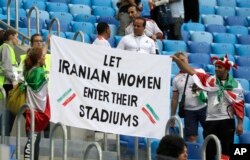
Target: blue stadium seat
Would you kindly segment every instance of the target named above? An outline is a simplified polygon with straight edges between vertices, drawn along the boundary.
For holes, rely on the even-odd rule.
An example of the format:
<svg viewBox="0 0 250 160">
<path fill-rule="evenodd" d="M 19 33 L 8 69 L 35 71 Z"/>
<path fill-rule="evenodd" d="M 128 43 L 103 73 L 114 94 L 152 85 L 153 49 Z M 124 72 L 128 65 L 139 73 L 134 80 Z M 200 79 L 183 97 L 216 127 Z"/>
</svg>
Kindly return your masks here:
<svg viewBox="0 0 250 160">
<path fill-rule="evenodd" d="M 239 144 L 239 136 L 236 134 L 234 134 L 234 144 Z"/>
<path fill-rule="evenodd" d="M 199 0 L 199 5 L 206 6 L 213 6 L 213 7 L 217 5 L 217 1 L 215 0 Z"/>
<path fill-rule="evenodd" d="M 236 35 L 228 33 L 214 33 L 213 35 L 213 39 L 215 43 L 227 43 L 236 44 L 237 42 Z"/>
<path fill-rule="evenodd" d="M 176 63 L 174 61 L 172 64 L 171 70 L 171 74 L 174 75 L 178 74 L 180 70 Z"/>
<path fill-rule="evenodd" d="M 109 24 L 113 24 L 117 26 L 118 28 L 120 24 L 120 23 L 115 17 L 111 16 L 100 16 L 97 20 L 98 24 L 100 22 L 105 22 Z"/>
<path fill-rule="evenodd" d="M 227 55 L 229 60 L 233 62 L 235 62 L 235 56 L 233 55 L 227 54 L 229 55 Z M 224 57 L 225 55 L 225 53 L 221 54 L 214 55 L 216 54 L 210 54 L 212 58 L 212 56 L 220 57 Z M 232 73 L 232 72 L 231 71 L 231 73 Z"/>
<path fill-rule="evenodd" d="M 201 159 L 201 153 L 202 145 L 199 143 L 186 142 L 187 147 L 188 159 Z"/>
<path fill-rule="evenodd" d="M 104 16 L 102 15 L 109 16 L 113 16 L 114 18 L 115 14 L 115 10 L 111 7 L 99 6 L 92 6 L 93 15 L 98 16 Z"/>
<path fill-rule="evenodd" d="M 70 1 L 66 0 L 47 0 L 48 2 L 59 3 L 66 3 L 66 4 Z"/>
<path fill-rule="evenodd" d="M 243 7 L 241 8 L 237 8 L 236 10 L 236 14 L 237 16 L 248 17 L 250 14 L 250 7 L 248 8 Z"/>
<path fill-rule="evenodd" d="M 172 55 L 176 53 L 176 51 L 162 51 L 162 53 L 160 54 L 165 55 Z"/>
<path fill-rule="evenodd" d="M 245 103 L 250 103 L 250 92 L 245 92 L 244 95 Z"/>
<path fill-rule="evenodd" d="M 92 23 L 86 22 L 71 22 L 72 30 L 73 32 L 82 31 L 84 33 L 90 34 L 94 34 L 95 32 L 95 27 Z"/>
<path fill-rule="evenodd" d="M 235 11 L 234 7 L 222 6 L 216 6 L 215 8 L 215 12 L 217 15 L 226 16 L 235 16 Z"/>
<path fill-rule="evenodd" d="M 240 83 L 242 87 L 245 91 L 249 91 L 250 87 L 249 81 L 243 78 L 235 78 L 235 80 L 236 80 Z"/>
<path fill-rule="evenodd" d="M 118 26 L 117 28 L 117 26 L 113 24 L 109 24 L 110 32 L 111 30 L 110 36 L 113 37 L 116 35 L 117 35 Z"/>
<path fill-rule="evenodd" d="M 36 6 L 39 10 L 46 10 L 46 3 L 44 1 L 36 0 L 24 0 L 23 3 L 23 7 L 26 11 L 26 9 L 30 9 L 32 6 Z"/>
<path fill-rule="evenodd" d="M 43 21 L 49 20 L 50 18 L 50 16 L 48 12 L 47 11 L 39 10 L 39 15 L 40 19 L 43 19 Z M 34 11 L 31 13 L 31 17 L 36 17 L 36 15 Z"/>
<path fill-rule="evenodd" d="M 215 33 L 226 33 L 226 26 L 217 24 L 210 24 L 205 26 L 205 30 L 206 32 Z"/>
<path fill-rule="evenodd" d="M 192 68 L 196 68 L 199 69 L 197 68 L 205 69 L 205 67 L 206 65 L 198 63 L 189 63 L 189 64 Z"/>
<path fill-rule="evenodd" d="M 250 35 L 238 35 L 237 38 L 238 44 L 243 44 L 250 45 Z"/>
<path fill-rule="evenodd" d="M 185 51 L 183 52 L 187 51 L 187 46 L 185 42 L 184 41 L 176 40 L 163 40 L 163 50 L 166 51 Z"/>
<path fill-rule="evenodd" d="M 19 8 L 18 11 L 18 18 L 19 20 L 27 16 L 27 12 L 22 8 Z M 9 16 L 13 19 L 15 19 L 16 15 L 15 14 L 15 8 L 10 8 L 10 13 L 14 13 Z M 6 15 L 7 15 L 7 8 L 5 7 L 3 7 L 3 14 Z"/>
<path fill-rule="evenodd" d="M 199 126 L 198 129 L 197 142 L 197 143 L 202 144 L 204 142 L 203 133 L 203 127 Z"/>
<path fill-rule="evenodd" d="M 130 136 L 120 135 L 120 145 L 126 148 L 126 152 L 127 150 L 126 154 L 133 155 L 134 155 L 134 137 Z M 146 148 L 147 146 L 146 139 L 141 137 L 139 137 L 138 140 L 138 144 L 139 148 Z"/>
<path fill-rule="evenodd" d="M 93 0 L 71 0 L 70 3 L 73 4 L 81 4 L 91 6 L 91 1 Z"/>
<path fill-rule="evenodd" d="M 210 44 L 206 42 L 196 42 L 190 41 L 186 44 L 188 44 L 189 52 L 192 53 L 201 53 L 210 54 L 211 50 Z"/>
<path fill-rule="evenodd" d="M 46 40 L 49 34 L 56 35 L 57 35 L 57 31 L 53 31 L 53 29 L 50 34 L 49 31 L 50 30 L 42 29 L 41 32 L 42 38 L 43 36 L 43 41 L 47 41 Z M 60 32 L 59 35 L 60 37 L 65 38 L 66 38 L 65 33 L 64 32 Z"/>
<path fill-rule="evenodd" d="M 215 11 L 214 6 L 209 6 L 199 5 L 200 16 L 201 15 L 206 15 L 211 14 L 215 14 Z"/>
<path fill-rule="evenodd" d="M 225 25 L 231 26 L 236 25 L 247 26 L 247 22 L 245 17 L 239 16 L 227 16 L 229 17 L 225 17 Z"/>
<path fill-rule="evenodd" d="M 250 1 L 248 0 L 238 0 L 237 2 L 237 6 L 242 8 L 247 7 L 245 8 L 250 8 Z"/>
<path fill-rule="evenodd" d="M 211 33 L 203 31 L 194 31 L 196 32 L 191 32 L 191 41 L 199 42 L 203 42 L 212 43 L 213 41 L 213 35 Z"/>
<path fill-rule="evenodd" d="M 249 82 L 250 78 L 250 67 L 246 67 L 238 66 L 238 69 L 237 70 L 233 70 L 233 74 L 235 78 L 244 78 L 248 80 Z M 250 101 L 249 102 L 250 104 Z"/>
<path fill-rule="evenodd" d="M 19 27 L 18 31 L 22 33 L 27 36 L 28 36 L 28 29 L 26 28 L 21 28 Z M 30 30 L 30 36 L 38 32 L 37 31 L 37 30 L 32 28 Z M 29 41 L 27 40 L 24 41 L 26 42 L 24 43 L 29 44 Z M 19 39 L 22 39 L 20 36 Z"/>
<path fill-rule="evenodd" d="M 92 6 L 99 6 L 112 7 L 112 0 L 92 0 L 91 3 L 92 1 Z"/>
<path fill-rule="evenodd" d="M 46 2 L 46 10 L 49 12 L 68 12 L 69 10 L 68 5 L 64 3 L 60 3 Z"/>
<path fill-rule="evenodd" d="M 91 10 L 90 6 L 85 5 L 81 4 L 69 4 L 69 10 L 71 14 L 75 16 L 79 14 L 82 14 L 91 15 Z"/>
<path fill-rule="evenodd" d="M 239 136 L 239 140 L 240 144 L 250 144 L 250 131 L 247 131 L 243 132 L 243 134 Z"/>
<path fill-rule="evenodd" d="M 65 32 L 65 35 L 67 39 L 69 39 L 73 40 L 75 33 L 76 32 Z M 90 45 L 91 41 L 90 38 L 88 34 L 84 34 L 84 43 L 89 43 Z M 81 42 L 81 39 L 79 35 L 76 40 L 80 42 Z"/>
<path fill-rule="evenodd" d="M 0 0 L 0 8 L 7 7 L 7 4 L 8 0 Z M 22 0 L 18 0 L 18 8 L 22 8 L 23 7 L 22 4 Z M 15 0 L 12 0 L 10 6 L 11 8 L 15 8 Z"/>
<path fill-rule="evenodd" d="M 236 53 L 237 55 L 242 56 L 250 56 L 249 52 L 250 54 L 250 45 L 245 45 L 237 44 L 235 45 Z"/>
<path fill-rule="evenodd" d="M 233 44 L 225 43 L 212 43 L 211 45 L 213 55 L 214 54 L 218 54 L 216 55 L 220 54 L 224 54 L 233 55 L 235 54 L 235 49 Z"/>
<path fill-rule="evenodd" d="M 70 24 L 73 19 L 73 17 L 70 13 L 62 12 L 51 12 L 51 16 L 50 14 L 51 19 L 54 18 L 58 18 L 58 19 L 60 22 L 60 30 L 64 32 L 67 32 L 71 30 L 70 28 Z M 46 22 L 49 30 L 49 27 L 51 20 L 46 20 Z M 57 26 L 58 25 L 53 25 L 52 30 L 56 30 Z"/>
<path fill-rule="evenodd" d="M 250 119 L 248 117 L 244 116 L 243 125 L 243 127 L 244 131 L 250 131 Z"/>
<path fill-rule="evenodd" d="M 156 152 L 159 145 L 159 142 L 161 142 L 157 139 L 152 139 L 151 142 L 151 152 L 152 160 L 156 160 L 156 156 L 155 158 L 157 152 Z"/>
<path fill-rule="evenodd" d="M 114 36 L 115 42 L 115 48 L 117 46 L 122 38 L 123 37 L 119 35 L 115 35 L 117 36 Z"/>
<path fill-rule="evenodd" d="M 158 48 L 159 54 L 162 54 L 163 49 L 163 45 L 162 40 L 157 39 L 156 41 Z"/>
<path fill-rule="evenodd" d="M 205 26 L 203 24 L 199 23 L 190 22 L 188 23 L 184 23 L 182 24 L 182 28 L 186 31 L 205 31 Z"/>
<path fill-rule="evenodd" d="M 202 15 L 202 23 L 206 25 L 211 24 L 215 24 L 224 25 L 224 20 L 222 16 L 218 15 Z"/>
<path fill-rule="evenodd" d="M 143 9 L 141 13 L 141 16 L 146 18 L 150 18 L 150 12 L 151 10 L 149 5 L 148 0 L 143 0 L 141 1 L 143 8 Z"/>
<path fill-rule="evenodd" d="M 190 33 L 186 31 L 182 30 L 181 31 L 182 40 L 184 41 L 187 42 L 190 40 Z"/>
<path fill-rule="evenodd" d="M 237 35 L 248 35 L 248 28 L 244 26 L 236 25 L 232 26 L 227 26 L 227 32 L 230 33 Z"/>
<path fill-rule="evenodd" d="M 28 26 L 28 20 L 26 16 L 25 18 L 21 19 L 19 25 L 19 27 L 23 28 L 27 28 Z M 36 24 L 37 22 L 35 17 L 30 17 L 30 27 L 32 28 L 36 28 Z M 46 29 L 46 25 L 44 20 L 40 18 L 39 21 L 39 28 L 42 29 Z"/>
<path fill-rule="evenodd" d="M 250 55 L 248 56 L 238 56 L 236 59 L 236 64 L 239 66 L 246 66 L 250 67 Z"/>
<path fill-rule="evenodd" d="M 74 21 L 79 22 L 89 22 L 93 24 L 94 24 L 98 21 L 97 20 L 96 16 L 92 15 L 84 14 L 79 14 L 75 16 Z"/>
<path fill-rule="evenodd" d="M 217 5 L 219 6 L 223 6 L 236 7 L 237 5 L 236 4 L 236 0 L 217 0 Z"/>
<path fill-rule="evenodd" d="M 193 63 L 206 65 L 211 63 L 210 56 L 211 55 L 206 54 L 202 54 L 196 53 L 198 54 L 190 54 L 188 55 L 188 59 L 189 63 Z"/>
<path fill-rule="evenodd" d="M 245 103 L 245 116 L 249 118 L 250 118 L 250 103 Z"/>
</svg>

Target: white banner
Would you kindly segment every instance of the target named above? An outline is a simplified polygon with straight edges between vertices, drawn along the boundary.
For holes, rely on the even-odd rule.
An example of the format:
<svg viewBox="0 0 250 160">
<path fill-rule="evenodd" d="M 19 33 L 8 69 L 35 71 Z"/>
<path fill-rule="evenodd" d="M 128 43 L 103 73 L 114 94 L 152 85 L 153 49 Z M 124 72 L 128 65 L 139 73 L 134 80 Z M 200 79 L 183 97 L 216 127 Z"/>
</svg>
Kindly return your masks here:
<svg viewBox="0 0 250 160">
<path fill-rule="evenodd" d="M 60 122 L 69 126 L 111 133 L 160 139 L 165 133 L 165 126 L 170 114 L 169 100 L 171 69 L 172 59 L 168 56 L 141 54 L 117 49 L 113 49 L 81 43 L 53 36 L 51 38 L 51 58 L 50 85 L 51 121 L 55 123 Z"/>
</svg>

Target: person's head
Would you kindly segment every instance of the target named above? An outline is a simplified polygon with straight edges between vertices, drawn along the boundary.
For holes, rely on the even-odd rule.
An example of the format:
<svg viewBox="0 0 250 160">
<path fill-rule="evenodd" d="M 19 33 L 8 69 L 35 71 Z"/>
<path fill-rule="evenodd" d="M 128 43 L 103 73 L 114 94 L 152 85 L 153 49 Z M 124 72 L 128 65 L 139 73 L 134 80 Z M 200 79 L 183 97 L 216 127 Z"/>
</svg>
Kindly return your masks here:
<svg viewBox="0 0 250 160">
<path fill-rule="evenodd" d="M 130 7 L 129 5 L 128 12 L 128 13 L 130 20 L 134 20 L 135 18 L 140 17 L 140 12 L 141 12 L 139 8 L 135 5 L 131 5 Z"/>
<path fill-rule="evenodd" d="M 0 29 L 0 44 L 1 46 L 4 42 L 4 38 L 5 30 L 4 29 Z"/>
<path fill-rule="evenodd" d="M 175 135 L 165 135 L 161 140 L 157 149 L 157 155 L 162 156 L 171 157 L 175 158 L 179 160 L 187 160 L 187 148 L 184 139 L 179 136 Z"/>
<path fill-rule="evenodd" d="M 177 57 L 181 60 L 186 63 L 188 63 L 188 59 L 186 55 L 182 52 L 178 52 L 174 55 Z"/>
<path fill-rule="evenodd" d="M 237 68 L 237 66 L 234 62 L 230 61 L 229 60 L 227 56 L 226 54 L 224 57 L 219 57 L 221 58 L 215 57 L 210 58 L 212 59 L 213 63 L 215 66 L 215 71 L 216 77 L 217 77 L 222 80 L 226 80 L 228 77 L 229 72 L 231 67 Z"/>
<path fill-rule="evenodd" d="M 6 42 L 10 43 L 14 45 L 17 45 L 18 43 L 18 33 L 14 30 L 9 29 L 5 31 L 3 38 L 4 42 Z"/>
<path fill-rule="evenodd" d="M 45 63 L 45 54 L 43 54 L 43 49 L 40 47 L 34 47 L 28 50 L 26 58 L 24 62 L 24 69 L 26 70 L 30 70 L 32 67 L 37 66 L 43 66 Z"/>
<path fill-rule="evenodd" d="M 102 35 L 105 39 L 108 39 L 109 38 L 111 33 L 109 25 L 105 22 L 99 22 L 97 26 L 97 31 L 98 35 Z"/>
<path fill-rule="evenodd" d="M 135 36 L 139 36 L 143 35 L 145 28 L 146 24 L 146 20 L 142 17 L 138 17 L 134 19 L 133 22 L 133 26 L 134 34 Z"/>
<path fill-rule="evenodd" d="M 33 34 L 31 37 L 30 41 L 31 47 L 38 47 L 42 48 L 43 46 L 43 39 L 41 35 L 39 34 Z"/>
</svg>

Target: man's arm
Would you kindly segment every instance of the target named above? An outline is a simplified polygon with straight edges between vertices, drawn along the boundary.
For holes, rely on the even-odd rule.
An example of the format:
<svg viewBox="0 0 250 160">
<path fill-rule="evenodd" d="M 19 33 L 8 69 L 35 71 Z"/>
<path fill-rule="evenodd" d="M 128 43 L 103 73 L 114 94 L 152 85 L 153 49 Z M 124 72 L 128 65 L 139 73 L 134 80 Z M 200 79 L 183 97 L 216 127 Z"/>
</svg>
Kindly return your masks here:
<svg viewBox="0 0 250 160">
<path fill-rule="evenodd" d="M 181 60 L 181 59 L 174 55 L 171 56 L 174 62 L 176 62 L 176 63 L 180 69 L 181 70 L 191 75 L 193 75 L 197 73 L 189 64 Z"/>
<path fill-rule="evenodd" d="M 174 116 L 176 113 L 178 103 L 179 95 L 178 91 L 174 91 L 172 92 L 171 107 L 171 116 Z"/>
<path fill-rule="evenodd" d="M 237 118 L 237 122 L 236 131 L 237 135 L 241 135 L 243 132 L 243 119 L 238 117 Z"/>
</svg>

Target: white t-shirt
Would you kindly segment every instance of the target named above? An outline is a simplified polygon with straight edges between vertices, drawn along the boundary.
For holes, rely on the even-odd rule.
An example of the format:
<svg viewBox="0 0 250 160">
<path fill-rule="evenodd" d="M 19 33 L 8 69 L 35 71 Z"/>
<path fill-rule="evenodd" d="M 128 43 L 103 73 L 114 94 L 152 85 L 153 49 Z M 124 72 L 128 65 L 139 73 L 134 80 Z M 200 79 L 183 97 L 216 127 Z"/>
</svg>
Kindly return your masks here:
<svg viewBox="0 0 250 160">
<path fill-rule="evenodd" d="M 97 36 L 97 37 L 93 43 L 95 45 L 105 46 L 106 47 L 111 48 L 110 44 L 109 43 L 106 39 L 101 36 Z"/>
<path fill-rule="evenodd" d="M 150 38 L 148 37 L 144 34 L 141 36 L 135 36 L 134 34 L 130 34 L 125 36 L 120 40 L 120 41 L 117 47 L 117 48 L 130 51 L 135 51 L 139 53 L 156 54 L 156 50 L 154 41 Z"/>
</svg>

